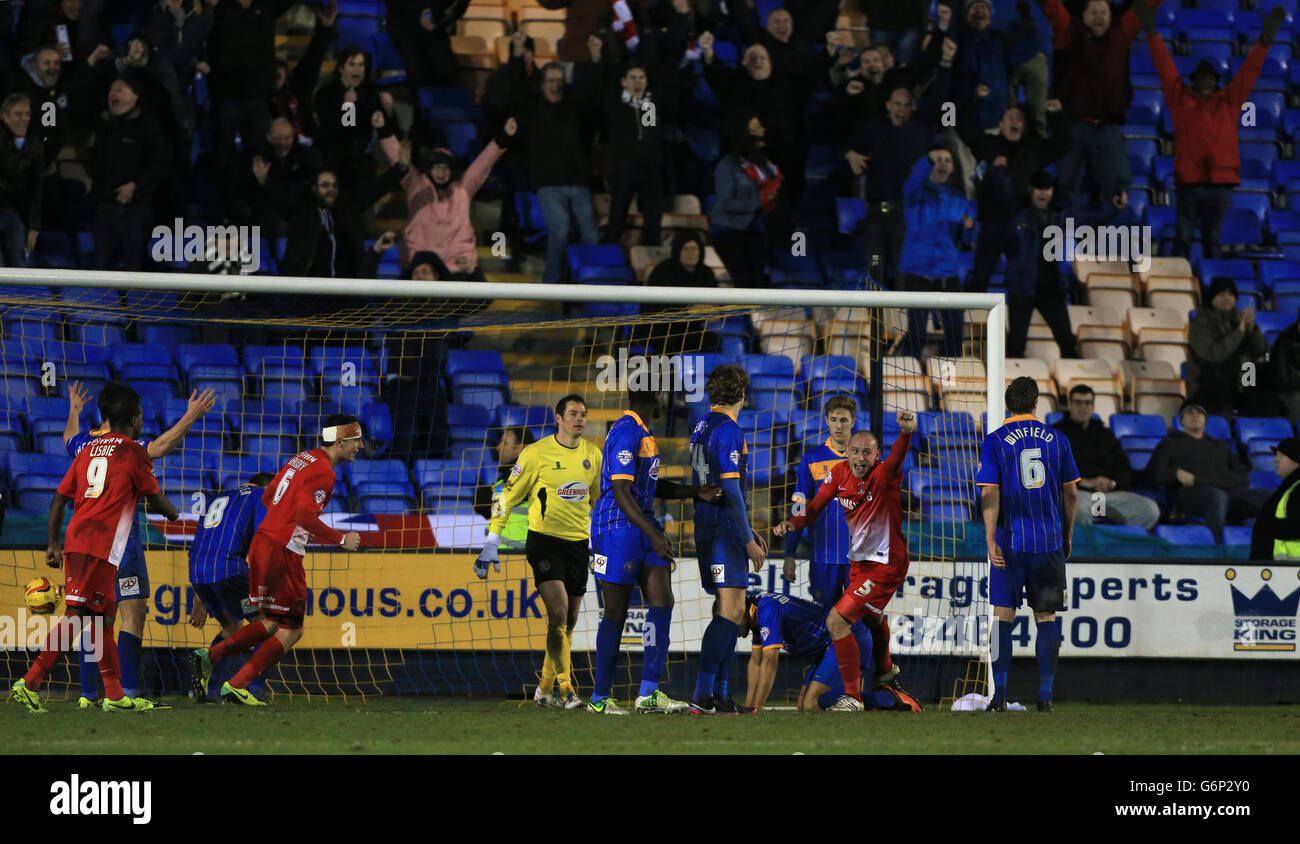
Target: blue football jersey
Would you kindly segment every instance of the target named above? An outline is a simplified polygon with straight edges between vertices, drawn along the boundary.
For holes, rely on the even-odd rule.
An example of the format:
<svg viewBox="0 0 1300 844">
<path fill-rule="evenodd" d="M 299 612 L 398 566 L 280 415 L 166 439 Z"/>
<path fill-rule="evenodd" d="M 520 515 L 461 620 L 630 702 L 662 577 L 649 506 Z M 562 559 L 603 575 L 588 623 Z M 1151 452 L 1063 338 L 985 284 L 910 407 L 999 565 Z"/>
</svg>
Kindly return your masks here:
<svg viewBox="0 0 1300 844">
<path fill-rule="evenodd" d="M 120 569 L 126 571 L 139 571 L 144 562 L 142 543 L 140 536 L 140 523 L 143 515 L 137 507 L 137 513 L 132 522 L 132 526 L 122 558 L 119 564 Z M 66 447 L 69 457 L 75 460 L 81 451 L 98 437 L 94 433 L 80 432 L 67 441 Z M 139 445 L 147 450 L 149 440 L 135 440 Z"/>
<path fill-rule="evenodd" d="M 829 503 L 813 525 L 806 529 L 812 548 L 810 560 L 817 564 L 848 565 L 849 529 L 840 503 L 836 498 Z M 801 515 L 807 505 L 816 495 L 818 488 L 829 478 L 831 469 L 846 458 L 845 453 L 836 451 L 827 439 L 827 443 L 806 450 L 797 469 L 796 488 L 793 498 L 795 505 L 792 515 Z M 785 546 L 787 556 L 795 554 L 806 530 L 796 529 L 789 533 Z"/>
<path fill-rule="evenodd" d="M 782 594 L 763 592 L 755 596 L 755 616 L 760 629 L 760 644 L 764 649 L 782 647 L 792 656 L 807 656 L 821 654 L 830 643 L 830 635 L 826 625 L 827 609 L 813 602 Z"/>
<path fill-rule="evenodd" d="M 1062 484 L 1078 481 L 1079 475 L 1067 438 L 1030 415 L 1019 415 L 1008 418 L 1002 427 L 984 438 L 975 482 L 980 486 L 999 486 L 1001 490 L 997 541 L 1001 548 L 1028 553 L 1047 553 L 1063 547 L 1062 502 Z"/>
<path fill-rule="evenodd" d="M 656 441 L 643 421 L 633 411 L 625 411 L 624 415 L 614 422 L 608 430 L 604 445 L 600 484 L 600 494 L 592 514 L 592 533 L 603 535 L 632 525 L 614 498 L 613 479 L 631 480 L 633 497 L 647 518 L 654 522 L 654 496 L 660 472 L 660 456 Z"/>
<path fill-rule="evenodd" d="M 748 476 L 748 450 L 742 431 L 734 417 L 716 407 L 694 427 L 690 442 L 690 456 L 693 484 L 700 486 L 711 483 L 719 484 L 726 479 L 737 479 L 744 498 Z M 734 529 L 725 498 L 717 504 L 696 500 L 694 507 L 694 521 L 696 530 L 717 533 Z M 747 499 L 741 502 L 748 513 Z"/>
<path fill-rule="evenodd" d="M 263 488 L 252 484 L 244 484 L 236 489 L 222 492 L 211 501 L 196 533 L 189 555 L 190 582 L 194 584 L 212 584 L 240 574 L 248 575 L 246 558 L 251 540 L 266 511 L 262 501 Z"/>
</svg>

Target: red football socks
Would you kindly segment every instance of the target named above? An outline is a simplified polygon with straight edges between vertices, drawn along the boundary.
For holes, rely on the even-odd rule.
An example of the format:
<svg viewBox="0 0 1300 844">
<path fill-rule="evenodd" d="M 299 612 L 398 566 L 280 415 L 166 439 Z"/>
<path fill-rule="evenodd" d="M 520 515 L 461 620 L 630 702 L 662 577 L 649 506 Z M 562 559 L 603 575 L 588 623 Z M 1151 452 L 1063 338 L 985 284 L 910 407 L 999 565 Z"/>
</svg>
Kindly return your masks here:
<svg viewBox="0 0 1300 844">
<path fill-rule="evenodd" d="M 891 670 L 893 666 L 890 651 L 891 636 L 888 621 L 882 614 L 879 621 L 879 625 L 873 632 L 872 651 L 877 673 L 881 674 Z"/>
<path fill-rule="evenodd" d="M 268 638 L 270 634 L 262 621 L 256 621 L 244 626 L 232 636 L 218 643 L 209 650 L 209 662 L 214 665 L 224 657 L 234 653 L 240 653 L 250 650 Z"/>
<path fill-rule="evenodd" d="M 278 638 L 270 637 L 258 649 L 245 665 L 230 679 L 229 683 L 233 688 L 246 689 L 252 680 L 262 674 L 280 659 L 285 651 Z"/>
<path fill-rule="evenodd" d="M 44 679 L 52 669 L 62 652 L 63 648 L 71 642 L 73 626 L 70 617 L 65 615 L 57 620 L 51 628 L 40 653 L 23 678 L 28 688 L 34 691 L 38 691 Z"/>
<path fill-rule="evenodd" d="M 860 650 L 855 638 L 851 632 L 847 636 L 832 641 L 835 650 L 836 660 L 840 671 L 846 694 L 861 701 Z"/>
</svg>

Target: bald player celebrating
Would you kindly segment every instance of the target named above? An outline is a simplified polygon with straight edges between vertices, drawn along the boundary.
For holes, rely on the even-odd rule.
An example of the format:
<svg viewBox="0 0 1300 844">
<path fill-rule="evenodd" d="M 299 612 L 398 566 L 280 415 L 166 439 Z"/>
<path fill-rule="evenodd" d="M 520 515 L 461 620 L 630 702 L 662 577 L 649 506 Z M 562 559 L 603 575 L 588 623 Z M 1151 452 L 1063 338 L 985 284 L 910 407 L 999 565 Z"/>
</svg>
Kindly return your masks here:
<svg viewBox="0 0 1300 844">
<path fill-rule="evenodd" d="M 875 688 L 882 688 L 896 681 L 900 671 L 892 662 L 889 649 L 890 631 L 884 612 L 889 600 L 906 578 L 910 562 L 901 528 L 900 471 L 917 424 L 912 413 L 899 412 L 897 416 L 900 432 L 887 458 L 881 461 L 879 442 L 868 430 L 855 433 L 848 443 L 847 460 L 834 466 L 803 514 L 777 524 L 772 531 L 777 536 L 810 525 L 833 499 L 840 502 L 850 533 L 849 553 L 850 571 L 847 588 L 826 619 L 846 693 L 830 710 L 836 711 L 862 711 L 859 647 L 850 627 L 861 619 L 871 630 L 876 667 Z"/>
</svg>

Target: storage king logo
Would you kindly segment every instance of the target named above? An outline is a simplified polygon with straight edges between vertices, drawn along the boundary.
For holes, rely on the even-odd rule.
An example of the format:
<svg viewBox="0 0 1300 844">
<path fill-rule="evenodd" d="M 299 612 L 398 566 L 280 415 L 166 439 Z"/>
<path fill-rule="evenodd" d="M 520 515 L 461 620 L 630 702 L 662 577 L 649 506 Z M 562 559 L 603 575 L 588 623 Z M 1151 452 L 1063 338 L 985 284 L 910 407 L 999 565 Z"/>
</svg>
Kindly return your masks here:
<svg viewBox="0 0 1300 844">
<path fill-rule="evenodd" d="M 1279 597 L 1268 583 L 1274 573 L 1266 567 L 1259 573 L 1265 584 L 1250 598 L 1232 583 L 1239 574 L 1234 568 L 1225 570 L 1225 578 L 1230 582 L 1235 620 L 1233 642 L 1233 651 L 1274 652 L 1296 652 L 1297 611 L 1300 606 L 1300 586 L 1284 598 Z"/>
</svg>

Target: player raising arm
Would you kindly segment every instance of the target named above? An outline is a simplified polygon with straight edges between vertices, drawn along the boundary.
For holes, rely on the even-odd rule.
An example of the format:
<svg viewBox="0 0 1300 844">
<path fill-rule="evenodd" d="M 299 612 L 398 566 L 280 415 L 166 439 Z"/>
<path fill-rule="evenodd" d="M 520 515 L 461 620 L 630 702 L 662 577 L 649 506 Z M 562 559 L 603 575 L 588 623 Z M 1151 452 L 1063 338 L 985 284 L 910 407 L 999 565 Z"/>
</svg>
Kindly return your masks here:
<svg viewBox="0 0 1300 844">
<path fill-rule="evenodd" d="M 89 648 L 98 655 L 106 695 L 101 707 L 106 711 L 140 711 L 155 708 L 154 702 L 124 694 L 118 667 L 118 650 L 111 633 L 116 609 L 114 585 L 139 497 L 146 497 L 149 505 L 172 521 L 179 517 L 175 506 L 162 495 L 145 449 L 133 441 L 140 435 L 143 425 L 140 397 L 131 389 L 119 386 L 106 397 L 101 395 L 100 408 L 110 424 L 107 431 L 78 455 L 61 482 L 51 503 L 46 564 L 54 568 L 65 567 L 66 616 L 58 621 L 28 673 L 11 687 L 10 697 L 34 712 L 45 712 L 38 695 L 39 688 L 74 633 L 73 617 L 80 619 L 82 629 L 89 629 Z M 76 502 L 64 545 L 59 537 L 68 502 Z"/>
<path fill-rule="evenodd" d="M 139 526 L 139 519 L 133 516 L 125 550 L 117 570 L 115 594 L 121 617 L 118 644 L 122 687 L 128 696 L 135 696 L 139 690 L 139 660 L 151 586 Z M 209 389 L 202 392 L 194 391 L 189 398 L 185 412 L 173 426 L 152 440 L 136 439 L 154 462 L 175 451 L 193 425 L 214 407 L 217 393 Z M 70 386 L 69 413 L 64 432 L 64 441 L 69 458 L 75 458 L 84 448 L 106 432 L 106 427 L 84 432 L 80 431 L 80 415 L 90 396 L 78 381 Z M 79 655 L 82 695 L 78 705 L 83 709 L 91 707 L 97 693 L 99 673 L 97 662 L 87 660 L 83 650 Z M 101 392 L 98 401 L 101 410 L 126 388 L 111 382 Z"/>
<path fill-rule="evenodd" d="M 189 554 L 190 581 L 199 600 L 190 623 L 200 629 L 209 615 L 221 625 L 221 631 L 213 641 L 212 646 L 235 635 L 244 621 L 254 622 L 263 620 L 249 598 L 249 571 L 246 559 L 256 528 L 267 513 L 261 500 L 263 491 L 275 477 L 270 472 L 260 472 L 235 489 L 222 492 L 211 501 L 197 530 Z M 209 685 L 200 686 L 198 674 L 191 674 L 191 687 L 195 702 L 207 702 Z M 223 665 L 213 665 L 214 677 L 224 682 Z M 255 679 L 249 690 L 257 697 L 262 698 L 260 683 Z"/>
<path fill-rule="evenodd" d="M 881 462 L 879 444 L 873 434 L 863 430 L 850 437 L 847 460 L 834 467 L 803 515 L 779 523 L 772 531 L 778 536 L 812 523 L 833 498 L 843 507 L 850 534 L 850 570 L 847 590 L 826 617 L 846 693 L 832 708 L 837 711 L 862 711 L 859 645 L 851 633 L 851 625 L 862 618 L 871 632 L 876 669 L 875 688 L 882 689 L 895 681 L 900 672 L 890 659 L 890 628 L 884 611 L 891 597 L 905 580 L 910 562 L 901 528 L 900 471 L 917 425 L 913 414 L 900 411 L 897 416 L 900 432 L 887 458 Z"/>
<path fill-rule="evenodd" d="M 569 394 L 558 401 L 554 413 L 558 432 L 523 449 L 500 497 L 496 500 L 484 547 L 474 565 L 475 575 L 485 580 L 491 563 L 500 574 L 499 545 L 513 509 L 530 500 L 525 554 L 547 612 L 546 650 L 541 677 L 533 699 L 538 705 L 577 709 L 583 705 L 573 686 L 571 674 L 571 637 L 587 586 L 592 509 L 602 468 L 602 451 L 583 438 L 588 413 L 584 398 Z"/>
<path fill-rule="evenodd" d="M 736 417 L 744 402 L 749 380 L 747 373 L 737 365 L 724 363 L 710 372 L 705 383 L 711 406 L 709 414 L 694 427 L 689 447 L 693 481 L 698 487 L 714 482 L 722 487 L 726 499 L 718 504 L 700 500 L 694 507 L 695 534 L 702 588 L 715 597 L 712 610 L 713 616 L 702 637 L 699 672 L 689 712 L 693 714 L 739 714 L 739 709 L 728 693 L 728 678 L 745 609 L 745 593 L 748 586 L 749 562 L 757 572 L 766 560 L 767 542 L 751 529 L 744 493 L 748 471 L 748 449 Z"/>
<path fill-rule="evenodd" d="M 718 486 L 684 486 L 660 478 L 660 453 L 649 425 L 661 415 L 658 394 L 648 391 L 629 391 L 628 409 L 608 430 L 603 450 L 600 495 L 591 519 L 595 577 L 602 585 L 604 611 L 598 628 L 595 683 L 588 710 L 602 714 L 627 714 L 610 697 L 612 678 L 617 663 L 630 595 L 637 583 L 648 606 L 643 633 L 644 655 L 641 684 L 634 708 L 640 713 L 684 712 L 688 704 L 671 699 L 659 689 L 659 681 L 668 650 L 670 625 L 674 601 L 669 573 L 675 555 L 671 544 L 654 519 L 653 498 L 673 499 L 694 498 L 716 502 L 723 494 Z"/>
<path fill-rule="evenodd" d="M 229 654 L 242 653 L 260 645 L 252 657 L 221 689 L 222 696 L 236 703 L 253 706 L 266 706 L 247 689 L 253 679 L 263 674 L 301 639 L 307 599 L 304 564 L 307 545 L 313 542 L 356 551 L 361 541 L 358 532 L 339 532 L 318 518 L 331 498 L 335 483 L 334 467 L 343 462 L 353 462 L 364 447 L 361 423 L 351 415 L 333 414 L 326 419 L 321 434 L 321 445 L 292 457 L 275 476 L 261 498 L 267 512 L 251 540 L 249 551 L 249 602 L 259 610 L 265 620 L 251 622 L 211 648 L 194 650 L 190 664 L 198 686 L 207 689 L 213 666 Z"/>
<path fill-rule="evenodd" d="M 819 604 L 787 595 L 764 592 L 747 599 L 746 623 L 742 628 L 742 638 L 754 635 L 745 708 L 755 712 L 760 711 L 770 694 L 777 672 L 781 651 L 810 663 L 800 692 L 797 706 L 800 711 L 821 712 L 823 697 L 829 697 L 829 705 L 833 705 L 845 693 L 834 649 L 830 647 L 830 635 L 826 625 L 826 609 Z M 864 706 L 874 709 L 889 709 L 923 711 L 919 703 L 899 685 L 895 684 L 864 697 Z M 862 667 L 874 671 L 871 634 L 859 620 L 850 627 L 862 655 Z"/>
<path fill-rule="evenodd" d="M 1054 712 L 1053 685 L 1060 642 L 1056 612 L 1065 609 L 1066 569 L 1074 520 L 1079 474 L 1067 439 L 1032 416 L 1039 395 L 1036 380 L 1021 376 L 1006 388 L 1005 401 L 1010 417 L 983 441 L 976 482 L 981 489 L 982 508 L 990 563 L 989 597 L 994 609 L 992 644 L 994 692 L 986 711 L 1005 711 L 1012 648 L 1011 633 L 1017 609 L 1026 598 L 1036 621 L 1035 647 L 1039 671 L 1038 712 Z"/>
</svg>

